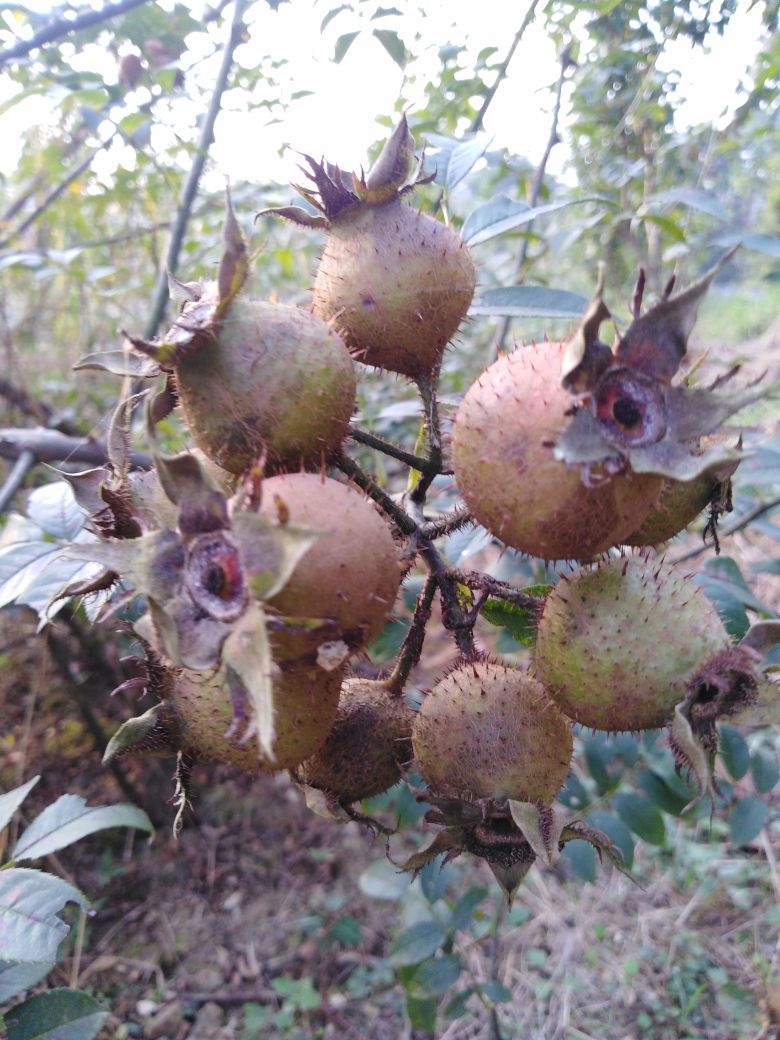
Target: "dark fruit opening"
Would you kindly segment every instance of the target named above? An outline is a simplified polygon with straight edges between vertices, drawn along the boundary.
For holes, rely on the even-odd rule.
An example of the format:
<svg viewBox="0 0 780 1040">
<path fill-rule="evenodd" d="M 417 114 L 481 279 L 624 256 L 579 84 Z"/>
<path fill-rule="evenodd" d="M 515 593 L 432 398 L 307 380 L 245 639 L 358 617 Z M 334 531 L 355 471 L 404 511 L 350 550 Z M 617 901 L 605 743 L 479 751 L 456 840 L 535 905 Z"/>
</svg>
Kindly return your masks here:
<svg viewBox="0 0 780 1040">
<path fill-rule="evenodd" d="M 709 683 L 704 683 L 696 689 L 696 704 L 704 704 L 709 703 L 717 697 L 720 691 L 717 686 Z"/>
<path fill-rule="evenodd" d="M 533 863 L 535 854 L 519 829 L 510 818 L 494 818 L 466 832 L 464 843 L 466 850 L 490 863 L 508 868 L 520 863 Z"/>
<path fill-rule="evenodd" d="M 616 421 L 622 425 L 630 427 L 635 425 L 642 419 L 642 413 L 640 409 L 632 399 L 620 397 L 616 400 L 613 406 L 613 415 Z"/>
<path fill-rule="evenodd" d="M 216 564 L 210 564 L 203 576 L 203 588 L 210 594 L 217 597 L 223 598 L 228 584 L 227 576 L 223 568 Z"/>
</svg>

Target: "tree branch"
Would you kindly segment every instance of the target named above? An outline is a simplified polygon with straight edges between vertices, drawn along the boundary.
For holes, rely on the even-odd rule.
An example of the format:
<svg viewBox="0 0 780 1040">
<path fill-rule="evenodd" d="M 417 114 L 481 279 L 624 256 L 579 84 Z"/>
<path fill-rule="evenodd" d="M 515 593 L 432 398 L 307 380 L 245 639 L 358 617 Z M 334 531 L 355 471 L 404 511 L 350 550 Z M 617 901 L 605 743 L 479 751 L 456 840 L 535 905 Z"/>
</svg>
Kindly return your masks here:
<svg viewBox="0 0 780 1040">
<path fill-rule="evenodd" d="M 335 466 L 349 477 L 375 502 L 401 533 L 408 535 L 417 535 L 419 530 L 416 522 L 382 489 L 366 474 L 356 462 L 347 455 L 343 454 L 335 459 Z"/>
<path fill-rule="evenodd" d="M 143 334 L 144 339 L 151 340 L 156 334 L 164 315 L 169 296 L 168 273 L 175 274 L 178 268 L 179 255 L 199 183 L 214 136 L 214 128 L 231 70 L 235 50 L 241 41 L 244 29 L 242 18 L 248 0 L 236 0 L 228 39 L 225 46 L 221 65 L 201 131 L 195 158 L 186 181 L 173 225 L 165 264 L 159 272 L 150 316 Z"/>
<path fill-rule="evenodd" d="M 430 470 L 432 465 L 430 461 L 405 450 L 372 433 L 352 426 L 349 430 L 349 435 L 353 440 L 375 449 L 390 457 L 394 458 L 410 467 L 422 473 L 426 473 Z M 436 469 L 434 475 L 451 473 L 451 470 Z"/>
<path fill-rule="evenodd" d="M 32 453 L 37 462 L 78 462 L 99 466 L 106 462 L 108 458 L 105 441 L 69 436 L 41 426 L 27 429 L 18 429 L 10 428 L 0 429 L 0 457 L 14 459 L 26 452 Z M 143 452 L 133 451 L 131 455 L 131 464 L 134 468 L 147 469 L 152 467 L 152 459 Z"/>
<path fill-rule="evenodd" d="M 539 0 L 532 0 L 521 24 L 508 50 L 504 60 L 497 71 L 496 78 L 486 94 L 479 111 L 472 121 L 469 131 L 475 134 L 482 128 L 484 117 L 488 108 L 492 102 L 498 88 L 507 75 L 508 68 L 516 49 L 529 25 L 533 19 Z"/>
<path fill-rule="evenodd" d="M 43 402 L 36 399 L 23 388 L 4 378 L 0 378 L 0 397 L 4 398 L 14 407 L 27 416 L 39 423 L 49 423 L 53 411 Z"/>
<path fill-rule="evenodd" d="M 758 504 L 729 526 L 718 532 L 718 538 L 722 539 L 730 536 L 748 527 L 753 521 L 780 506 L 780 495 L 764 503 Z M 686 551 L 671 559 L 670 563 L 677 564 L 699 556 L 712 546 L 708 543 L 703 541 L 701 545 Z"/>
<path fill-rule="evenodd" d="M 98 11 L 88 10 L 74 18 L 63 18 L 55 20 L 33 35 L 29 40 L 21 41 L 0 53 L 0 68 L 17 58 L 23 57 L 32 51 L 63 37 L 100 23 L 141 5 L 148 0 L 119 0 L 119 2 L 108 4 Z"/>
<path fill-rule="evenodd" d="M 0 490 L 0 517 L 4 514 L 16 493 L 23 484 L 27 476 L 37 463 L 36 455 L 27 449 L 20 454 Z"/>
</svg>

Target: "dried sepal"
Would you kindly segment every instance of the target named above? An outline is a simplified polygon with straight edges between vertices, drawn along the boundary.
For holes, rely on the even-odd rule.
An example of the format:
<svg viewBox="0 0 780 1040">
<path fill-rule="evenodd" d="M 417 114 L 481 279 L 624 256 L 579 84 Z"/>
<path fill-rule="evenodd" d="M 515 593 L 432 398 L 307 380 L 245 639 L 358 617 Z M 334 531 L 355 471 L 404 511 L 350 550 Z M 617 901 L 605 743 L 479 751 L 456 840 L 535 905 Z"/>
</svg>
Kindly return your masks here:
<svg viewBox="0 0 780 1040">
<path fill-rule="evenodd" d="M 179 750 L 177 754 L 176 770 L 174 775 L 175 787 L 172 801 L 176 809 L 172 830 L 174 839 L 178 840 L 183 824 L 184 814 L 191 806 L 191 777 L 194 761 L 187 751 Z"/>
<path fill-rule="evenodd" d="M 186 452 L 176 456 L 155 455 L 156 469 L 163 489 L 170 501 L 179 507 L 179 529 L 184 540 L 196 534 L 222 530 L 229 526 L 225 496 L 193 453 Z"/>
<path fill-rule="evenodd" d="M 255 219 L 264 216 L 272 216 L 288 220 L 304 228 L 328 231 L 330 224 L 329 220 L 322 214 L 314 214 L 300 206 L 286 206 L 263 209 L 257 213 Z"/>
<path fill-rule="evenodd" d="M 253 595 L 259 599 L 270 599 L 284 587 L 303 556 L 324 532 L 289 523 L 273 524 L 260 514 L 246 510 L 234 513 L 232 519 L 232 528 L 238 542 L 248 583 Z"/>
<path fill-rule="evenodd" d="M 157 377 L 161 370 L 159 365 L 149 357 L 140 357 L 136 354 L 121 349 L 117 350 L 92 353 L 79 360 L 73 367 L 74 371 L 96 370 L 123 377 L 144 379 Z"/>
<path fill-rule="evenodd" d="M 610 318 L 611 314 L 603 298 L 605 283 L 605 266 L 600 264 L 596 291 L 576 332 L 567 343 L 562 363 L 561 378 L 562 386 L 574 393 L 581 393 L 593 387 L 614 358 L 608 345 L 600 339 L 600 329 L 602 322 Z"/>
<path fill-rule="evenodd" d="M 218 271 L 217 281 L 219 301 L 214 318 L 219 319 L 224 315 L 233 299 L 243 286 L 249 274 L 249 261 L 246 244 L 234 212 L 229 189 L 226 196 L 226 214 L 223 232 L 223 241 L 224 247 Z"/>
<path fill-rule="evenodd" d="M 536 803 L 515 801 L 510 799 L 508 803 L 512 818 L 533 850 L 536 856 L 547 866 L 554 866 L 560 855 L 561 835 L 567 823 L 568 817 L 554 806 L 544 806 Z"/>
<path fill-rule="evenodd" d="M 416 874 L 440 855 L 462 847 L 462 833 L 458 827 L 444 829 L 436 834 L 423 846 L 398 865 L 400 870 Z"/>
<path fill-rule="evenodd" d="M 241 739 L 246 740 L 256 734 L 261 756 L 274 762 L 273 744 L 274 736 L 274 692 L 273 681 L 274 665 L 267 630 L 265 614 L 259 602 L 253 602 L 238 621 L 234 623 L 222 649 L 222 658 L 227 671 L 235 674 L 243 685 L 250 704 L 249 726 Z"/>
<path fill-rule="evenodd" d="M 560 836 L 562 845 L 571 840 L 583 840 L 589 843 L 595 850 L 601 863 L 605 855 L 610 864 L 636 884 L 639 884 L 631 872 L 626 868 L 621 850 L 613 843 L 605 833 L 578 820 L 572 820 L 563 827 Z"/>
<path fill-rule="evenodd" d="M 780 645 L 780 620 L 763 620 L 753 623 L 738 645 L 743 648 L 752 650 L 761 656 L 765 655 L 774 647 Z"/>
<path fill-rule="evenodd" d="M 303 792 L 307 808 L 322 818 L 342 824 L 351 823 L 351 818 L 334 795 L 300 782 L 295 777 L 294 772 L 291 772 L 291 776 L 297 787 Z"/>
</svg>

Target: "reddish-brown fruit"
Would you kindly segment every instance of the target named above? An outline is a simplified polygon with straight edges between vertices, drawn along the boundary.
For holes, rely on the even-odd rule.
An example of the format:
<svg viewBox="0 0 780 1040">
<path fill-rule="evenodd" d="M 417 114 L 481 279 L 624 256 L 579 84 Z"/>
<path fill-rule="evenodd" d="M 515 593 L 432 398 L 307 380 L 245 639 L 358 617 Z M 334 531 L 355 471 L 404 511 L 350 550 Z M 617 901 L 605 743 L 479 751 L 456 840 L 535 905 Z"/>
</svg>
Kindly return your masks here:
<svg viewBox="0 0 780 1040">
<path fill-rule="evenodd" d="M 295 778 L 302 783 L 324 791 L 347 804 L 383 793 L 401 779 L 401 765 L 411 759 L 411 731 L 414 714 L 397 691 L 384 681 L 350 678 L 343 685 L 336 720 L 326 741 L 316 754 L 302 763 L 295 772 Z"/>
<path fill-rule="evenodd" d="M 526 672 L 488 659 L 459 664 L 426 695 L 413 727 L 412 740 L 416 765 L 435 795 L 477 799 L 511 799 L 549 804 L 565 781 L 572 753 L 571 726 L 547 695 L 542 685 Z"/>
<path fill-rule="evenodd" d="M 476 277 L 472 260 L 460 237 L 444 224 L 394 198 L 380 205 L 353 204 L 333 218 L 314 286 L 314 311 L 325 319 L 333 321 L 356 360 L 415 378 L 425 377 L 438 369 L 445 347 L 465 317 L 474 292 Z"/>
<path fill-rule="evenodd" d="M 574 399 L 559 383 L 565 343 L 548 342 L 517 350 L 500 358 L 472 385 L 461 404 L 453 431 L 453 463 L 459 488 L 475 518 L 509 546 L 546 560 L 587 559 L 617 544 L 638 528 L 657 501 L 663 484 L 662 476 L 625 474 L 606 477 L 594 486 L 586 486 L 580 466 L 568 467 L 554 457 L 553 448 L 568 420 Z"/>
<path fill-rule="evenodd" d="M 729 645 L 729 639 L 720 618 L 699 587 L 672 566 L 640 554 L 627 558 L 613 558 L 559 582 L 549 594 L 538 626 L 534 670 L 560 708 L 575 721 L 594 729 L 612 731 L 651 729 L 664 725 L 671 719 L 676 705 L 686 697 L 688 679 L 712 656 Z"/>
<path fill-rule="evenodd" d="M 324 532 L 302 558 L 284 588 L 268 603 L 284 617 L 329 619 L 336 624 L 336 632 L 326 638 L 344 640 L 352 651 L 364 645 L 381 631 L 393 606 L 401 580 L 399 556 L 388 526 L 370 500 L 361 492 L 335 480 L 317 475 L 300 473 L 281 475 L 265 480 L 262 487 L 262 513 L 273 521 L 280 520 Z"/>
<path fill-rule="evenodd" d="M 344 439 L 355 402 L 355 375 L 349 353 L 335 331 L 319 317 L 299 308 L 237 297 L 231 302 L 226 315 L 206 341 L 187 351 L 176 363 L 176 383 L 186 423 L 197 446 L 226 471 L 239 475 L 265 453 L 267 470 L 278 470 L 318 467 L 337 450 Z"/>
</svg>

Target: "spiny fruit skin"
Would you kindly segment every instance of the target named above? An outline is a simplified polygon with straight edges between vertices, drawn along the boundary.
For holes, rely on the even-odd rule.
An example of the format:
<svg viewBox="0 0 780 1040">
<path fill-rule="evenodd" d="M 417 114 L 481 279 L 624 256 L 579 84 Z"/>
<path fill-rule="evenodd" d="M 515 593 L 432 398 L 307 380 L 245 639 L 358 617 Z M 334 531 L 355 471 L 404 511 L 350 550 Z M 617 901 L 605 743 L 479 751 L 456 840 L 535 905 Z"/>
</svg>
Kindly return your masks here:
<svg viewBox="0 0 780 1040">
<path fill-rule="evenodd" d="M 469 252 L 457 234 L 445 225 L 396 198 L 379 205 L 353 204 L 333 219 L 314 285 L 313 310 L 326 320 L 333 321 L 356 360 L 417 379 L 438 370 L 445 347 L 468 312 L 477 280 Z"/>
<path fill-rule="evenodd" d="M 275 721 L 274 758 L 272 762 L 261 758 L 256 737 L 241 742 L 248 719 L 234 726 L 234 706 L 229 688 L 206 674 L 184 671 L 177 680 L 172 700 L 172 706 L 184 738 L 197 757 L 206 761 L 214 761 L 253 771 L 273 771 L 293 768 L 316 751 L 325 740 L 336 716 L 343 670 L 327 672 L 314 664 L 285 659 L 276 636 L 273 640 L 275 662 L 281 670 L 274 678 Z"/>
<path fill-rule="evenodd" d="M 211 337 L 182 356 L 175 369 L 176 384 L 186 423 L 197 446 L 226 471 L 241 474 L 265 451 L 267 471 L 319 466 L 342 444 L 355 404 L 356 380 L 350 355 L 334 330 L 318 316 L 299 308 L 250 299 L 241 295 L 235 298 Z"/>
<path fill-rule="evenodd" d="M 565 781 L 572 753 L 571 726 L 545 692 L 544 688 L 529 673 L 488 659 L 459 664 L 428 692 L 413 725 L 412 741 L 416 765 L 435 795 L 491 799 L 507 798 L 549 804 Z"/>
<path fill-rule="evenodd" d="M 575 398 L 559 385 L 564 343 L 546 342 L 517 350 L 500 358 L 471 386 L 459 408 L 453 432 L 453 464 L 459 488 L 474 517 L 510 547 L 547 560 L 588 559 L 614 545 L 636 530 L 657 502 L 664 478 L 653 475 L 616 475 L 590 488 L 583 483 L 580 466 L 568 467 L 554 457 L 552 448 L 567 422 Z"/>
<path fill-rule="evenodd" d="M 670 721 L 676 705 L 686 696 L 686 682 L 707 659 L 730 643 L 718 614 L 699 588 L 672 566 L 641 554 L 625 558 L 613 558 L 559 582 L 548 595 L 537 633 L 534 670 L 560 708 L 575 721 L 597 730 L 615 731 L 653 729 Z"/>
<path fill-rule="evenodd" d="M 288 583 L 268 603 L 284 617 L 329 619 L 336 623 L 338 634 L 327 635 L 328 639 L 341 639 L 353 650 L 365 645 L 381 630 L 392 608 L 400 585 L 401 573 L 399 558 L 390 530 L 372 503 L 362 492 L 335 480 L 317 475 L 297 473 L 280 475 L 263 481 L 261 513 L 274 522 L 284 515 L 292 523 L 325 532 L 301 559 Z"/>
<path fill-rule="evenodd" d="M 385 682 L 352 677 L 343 684 L 336 720 L 326 741 L 316 754 L 302 763 L 295 772 L 295 778 L 300 782 L 327 792 L 346 805 L 382 793 L 401 780 L 401 764 L 411 760 L 411 731 L 414 713 L 406 704 L 402 696 Z"/>
</svg>

